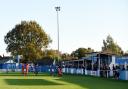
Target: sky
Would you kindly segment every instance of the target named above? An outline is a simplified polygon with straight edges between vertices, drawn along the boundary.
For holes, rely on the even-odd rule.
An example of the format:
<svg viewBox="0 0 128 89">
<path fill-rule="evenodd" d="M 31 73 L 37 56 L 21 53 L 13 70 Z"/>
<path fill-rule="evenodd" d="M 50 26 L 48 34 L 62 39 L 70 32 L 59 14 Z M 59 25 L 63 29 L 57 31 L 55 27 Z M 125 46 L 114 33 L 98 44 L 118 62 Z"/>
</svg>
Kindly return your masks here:
<svg viewBox="0 0 128 89">
<path fill-rule="evenodd" d="M 103 46 L 103 39 L 106 39 L 107 35 L 111 35 L 115 41 L 124 51 L 128 51 L 128 0 L 0 0 L 0 55 L 9 55 L 9 53 L 6 53 L 6 49 L 7 45 L 4 42 L 4 37 L 7 33 L 8 32 L 13 29 L 17 23 L 18 25 L 21 21 L 25 20 L 27 21 L 34 20 L 41 25 L 45 32 L 50 36 L 53 41 L 49 46 L 50 49 L 57 49 L 58 44 L 57 41 L 57 21 L 56 17 L 57 15 L 54 7 L 56 6 L 60 6 L 61 8 L 60 12 L 59 13 L 59 22 L 60 30 L 59 28 L 60 34 L 60 51 L 63 52 L 70 53 L 80 47 L 82 47 L 86 48 L 90 47 L 97 51 L 101 51 L 101 47 Z"/>
</svg>

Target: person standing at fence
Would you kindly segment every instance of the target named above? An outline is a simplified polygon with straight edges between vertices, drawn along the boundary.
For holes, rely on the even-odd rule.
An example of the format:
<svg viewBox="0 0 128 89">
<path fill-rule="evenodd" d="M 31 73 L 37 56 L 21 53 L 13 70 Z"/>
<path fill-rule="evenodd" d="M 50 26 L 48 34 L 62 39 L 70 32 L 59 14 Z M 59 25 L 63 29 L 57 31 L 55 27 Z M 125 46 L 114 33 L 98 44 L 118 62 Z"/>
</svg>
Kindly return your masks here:
<svg viewBox="0 0 128 89">
<path fill-rule="evenodd" d="M 105 76 L 107 79 L 108 75 L 108 70 L 107 65 L 104 65 Z"/>
<path fill-rule="evenodd" d="M 53 76 L 54 70 L 51 64 L 50 69 L 50 75 Z"/>
<path fill-rule="evenodd" d="M 24 64 L 22 62 L 22 74 L 24 74 Z"/>
<path fill-rule="evenodd" d="M 116 69 L 113 63 L 113 69 L 112 67 L 113 71 L 113 75 L 115 78 L 116 74 Z"/>
<path fill-rule="evenodd" d="M 119 68 L 120 67 L 116 66 L 115 75 L 115 79 L 119 79 L 119 74 L 120 76 L 119 72 Z"/>
<path fill-rule="evenodd" d="M 122 69 L 124 72 L 125 68 L 125 67 L 124 64 Z"/>
<path fill-rule="evenodd" d="M 37 62 L 35 65 L 35 75 L 37 76 L 39 69 Z"/>
<path fill-rule="evenodd" d="M 83 75 L 85 75 L 85 67 L 83 63 L 82 67 L 83 71 Z"/>
<path fill-rule="evenodd" d="M 26 74 L 28 74 L 29 66 L 28 62 L 26 65 Z"/>
<path fill-rule="evenodd" d="M 100 68 L 100 77 L 103 77 L 103 65 L 101 63 Z"/>
<path fill-rule="evenodd" d="M 110 72 L 111 70 L 108 64 L 107 66 L 107 72 L 108 70 L 107 74 L 108 72 L 107 76 L 109 79 L 110 76 Z"/>
<path fill-rule="evenodd" d="M 25 66 L 22 68 L 24 68 L 23 72 L 25 77 L 27 75 L 26 70 L 26 62 L 23 66 Z"/>
<path fill-rule="evenodd" d="M 62 75 L 62 70 L 61 66 L 58 66 L 58 76 L 61 77 Z"/>
</svg>

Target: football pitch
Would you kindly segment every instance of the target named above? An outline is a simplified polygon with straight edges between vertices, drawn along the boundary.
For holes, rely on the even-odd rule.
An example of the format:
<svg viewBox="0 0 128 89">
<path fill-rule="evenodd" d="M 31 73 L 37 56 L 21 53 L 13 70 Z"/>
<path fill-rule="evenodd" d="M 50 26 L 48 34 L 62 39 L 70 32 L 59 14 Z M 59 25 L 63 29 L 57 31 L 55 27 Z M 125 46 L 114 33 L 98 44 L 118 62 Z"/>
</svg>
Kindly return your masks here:
<svg viewBox="0 0 128 89">
<path fill-rule="evenodd" d="M 74 75 L 63 75 L 63 77 L 51 76 L 48 74 L 38 74 L 38 76 L 33 75 L 35 74 L 30 74 L 27 76 L 23 76 L 22 74 L 18 73 L 8 73 L 10 74 L 1 73 L 0 76 L 0 89 L 128 89 L 128 81 L 124 81 L 120 80 L 110 79 L 95 77 L 88 76 Z"/>
</svg>

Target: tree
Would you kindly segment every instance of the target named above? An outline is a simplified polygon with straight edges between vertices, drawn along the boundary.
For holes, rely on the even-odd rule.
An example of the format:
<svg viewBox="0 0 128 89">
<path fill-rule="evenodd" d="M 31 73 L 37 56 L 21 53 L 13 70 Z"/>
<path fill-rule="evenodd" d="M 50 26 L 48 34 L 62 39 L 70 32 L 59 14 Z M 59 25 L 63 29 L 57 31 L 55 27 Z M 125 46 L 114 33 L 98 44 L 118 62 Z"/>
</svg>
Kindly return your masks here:
<svg viewBox="0 0 128 89">
<path fill-rule="evenodd" d="M 42 49 L 47 47 L 50 42 L 51 44 L 51 40 L 50 38 L 41 27 L 37 22 L 33 21 L 21 21 L 21 23 L 16 25 L 12 30 L 7 33 L 4 39 L 4 40 L 7 45 L 6 51 L 8 52 L 12 52 L 10 53 L 15 56 L 16 55 L 22 55 L 23 57 L 22 61 L 25 62 L 30 61 L 35 62 L 37 58 L 38 59 L 40 59 L 41 58 L 43 54 Z"/>
<path fill-rule="evenodd" d="M 66 53 L 65 53 L 61 54 L 62 61 L 63 60 L 67 60 L 76 59 L 74 58 L 70 55 L 71 54 Z"/>
<path fill-rule="evenodd" d="M 56 60 L 56 64 L 61 60 L 58 60 L 58 50 L 49 49 L 45 49 L 44 51 L 43 49 L 43 54 L 44 56 L 40 59 L 38 60 L 38 64 L 45 65 L 49 65 L 53 64 L 54 60 Z"/>
<path fill-rule="evenodd" d="M 122 55 L 123 54 L 123 50 L 121 48 L 118 44 L 114 42 L 113 38 L 109 35 L 108 35 L 105 41 L 104 39 L 103 42 L 102 52 L 110 53 L 118 55 Z"/>
<path fill-rule="evenodd" d="M 52 59 L 58 59 L 58 50 L 49 49 L 51 50 L 47 50 L 43 51 L 45 52 L 45 57 Z"/>
<path fill-rule="evenodd" d="M 94 50 L 90 48 L 78 48 L 77 50 L 72 52 L 71 54 L 72 56 L 80 58 L 88 56 L 87 55 L 87 53 L 94 52 Z"/>
</svg>

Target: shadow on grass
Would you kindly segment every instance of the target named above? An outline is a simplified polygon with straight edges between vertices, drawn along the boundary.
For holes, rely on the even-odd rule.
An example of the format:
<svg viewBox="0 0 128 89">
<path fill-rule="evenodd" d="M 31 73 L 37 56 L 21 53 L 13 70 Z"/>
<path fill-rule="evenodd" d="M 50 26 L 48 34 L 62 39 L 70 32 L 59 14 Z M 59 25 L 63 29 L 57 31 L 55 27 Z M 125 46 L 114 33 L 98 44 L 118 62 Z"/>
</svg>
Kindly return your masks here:
<svg viewBox="0 0 128 89">
<path fill-rule="evenodd" d="M 66 82 L 78 85 L 84 88 L 91 89 L 128 89 L 128 81 L 124 81 L 111 79 L 102 78 L 96 77 L 87 76 L 73 75 L 65 75 L 61 78 L 59 79 L 55 79 L 57 80 Z"/>
<path fill-rule="evenodd" d="M 0 76 L 24 76 L 24 74 L 20 73 L 0 73 Z M 36 75 L 34 73 L 30 73 L 26 75 L 29 76 L 48 76 L 49 75 L 50 77 L 50 74 L 46 73 L 40 73 Z"/>
<path fill-rule="evenodd" d="M 35 85 L 33 86 L 38 85 L 63 85 L 63 84 L 50 81 L 42 79 L 4 79 L 7 84 L 10 85 L 23 85 L 30 86 Z"/>
</svg>

